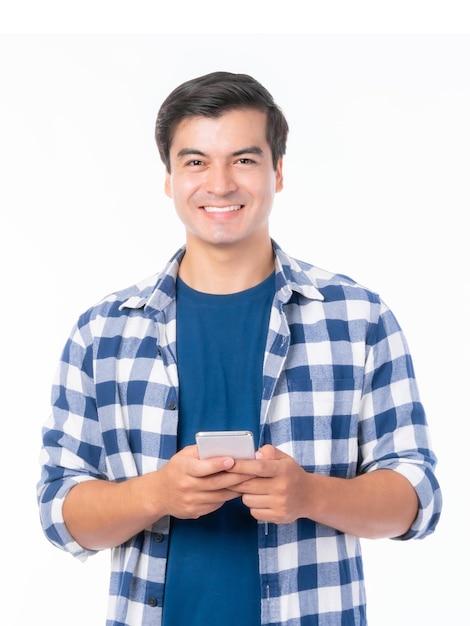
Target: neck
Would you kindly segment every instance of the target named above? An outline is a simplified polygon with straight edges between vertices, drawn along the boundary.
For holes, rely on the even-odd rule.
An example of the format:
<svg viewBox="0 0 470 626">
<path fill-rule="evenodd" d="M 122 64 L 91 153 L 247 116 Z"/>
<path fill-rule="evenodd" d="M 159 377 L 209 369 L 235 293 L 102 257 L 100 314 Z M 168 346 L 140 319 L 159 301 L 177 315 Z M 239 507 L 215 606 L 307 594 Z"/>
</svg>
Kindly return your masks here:
<svg viewBox="0 0 470 626">
<path fill-rule="evenodd" d="M 274 269 L 274 256 L 271 241 L 268 237 L 263 244 L 255 247 L 250 246 L 224 247 L 201 247 L 191 241 L 187 241 L 186 251 L 180 266 L 179 275 L 184 282 L 192 288 L 198 291 L 214 294 L 227 294 L 234 293 L 248 289 L 260 283 L 268 277 Z"/>
</svg>

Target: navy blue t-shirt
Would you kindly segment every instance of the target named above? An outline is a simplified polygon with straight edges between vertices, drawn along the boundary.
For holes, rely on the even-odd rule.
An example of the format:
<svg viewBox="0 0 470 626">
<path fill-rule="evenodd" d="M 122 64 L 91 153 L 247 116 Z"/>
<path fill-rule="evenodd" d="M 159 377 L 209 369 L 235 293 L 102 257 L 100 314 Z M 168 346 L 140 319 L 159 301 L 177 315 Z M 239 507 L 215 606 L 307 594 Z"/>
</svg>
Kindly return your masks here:
<svg viewBox="0 0 470 626">
<path fill-rule="evenodd" d="M 228 295 L 213 295 L 195 291 L 177 279 L 177 355 L 180 387 L 179 406 L 178 448 L 195 443 L 195 433 L 200 430 L 252 430 L 257 443 L 259 436 L 259 417 L 262 389 L 262 368 L 271 306 L 274 294 L 274 273 L 269 278 L 251 289 Z M 257 522 L 238 498 L 224 504 L 219 510 L 195 520 L 171 519 L 170 543 L 163 611 L 163 626 L 180 626 L 185 623 L 194 626 L 260 626 L 260 590 L 258 560 Z"/>
</svg>

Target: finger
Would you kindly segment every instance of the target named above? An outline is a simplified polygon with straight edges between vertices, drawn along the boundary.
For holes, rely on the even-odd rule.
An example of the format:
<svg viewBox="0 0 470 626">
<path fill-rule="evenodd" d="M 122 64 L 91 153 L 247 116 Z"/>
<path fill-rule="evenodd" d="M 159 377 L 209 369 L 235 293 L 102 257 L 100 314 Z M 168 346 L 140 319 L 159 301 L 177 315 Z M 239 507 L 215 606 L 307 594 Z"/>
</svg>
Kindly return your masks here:
<svg viewBox="0 0 470 626">
<path fill-rule="evenodd" d="M 194 443 L 193 445 L 188 445 L 181 449 L 180 454 L 183 454 L 187 456 L 191 456 L 193 458 L 199 458 L 198 456 L 197 447 Z"/>
<path fill-rule="evenodd" d="M 260 521 L 278 522 L 281 521 L 282 516 L 279 511 L 278 511 L 272 507 L 270 500 L 268 496 L 258 496 L 242 495 L 242 501 L 245 506 L 250 509 L 250 514 L 256 519 Z"/>
<path fill-rule="evenodd" d="M 243 494 L 242 499 L 243 503 L 250 509 L 263 510 L 268 510 L 272 511 L 272 500 L 270 496 L 266 494 L 262 495 L 256 494 Z"/>
<path fill-rule="evenodd" d="M 179 455 L 183 455 L 187 457 L 189 457 L 200 460 L 210 460 L 208 459 L 200 459 L 198 453 L 197 445 L 194 444 L 183 447 L 177 454 Z M 214 458 L 222 459 L 226 459 L 231 457 L 223 456 L 219 456 L 217 457 L 211 457 L 211 459 L 216 459 Z"/>
<path fill-rule="evenodd" d="M 296 519 L 292 512 L 287 509 L 283 506 L 274 506 L 269 496 L 258 496 L 242 495 L 242 501 L 250 510 L 250 514 L 259 521 L 263 521 L 272 522 L 277 524 L 284 523 L 290 523 Z"/>
<path fill-rule="evenodd" d="M 271 445 L 268 444 L 261 447 L 256 453 L 256 459 L 274 460 L 278 460 L 288 456 L 283 452 L 279 449 Z"/>
<path fill-rule="evenodd" d="M 273 477 L 277 474 L 278 468 L 277 469 L 278 460 L 267 460 L 263 458 L 258 458 L 254 460 L 237 460 L 232 468 L 228 471 L 242 475 L 246 475 L 247 477 L 252 476 L 267 478 Z"/>
<path fill-rule="evenodd" d="M 198 456 L 196 445 L 190 445 L 182 449 L 175 457 L 185 458 L 187 462 L 186 465 L 186 470 L 189 475 L 196 477 L 203 477 L 229 470 L 232 468 L 235 462 L 233 458 L 225 456 L 215 457 L 201 460 Z"/>
<path fill-rule="evenodd" d="M 265 493 L 265 489 L 261 490 L 257 488 L 252 487 L 252 482 L 253 478 L 248 478 L 238 482 L 226 488 L 231 491 L 235 492 L 240 495 L 250 493 Z"/>
<path fill-rule="evenodd" d="M 250 513 L 252 517 L 256 520 L 260 522 L 281 523 L 281 519 L 280 521 L 275 514 L 271 509 L 267 508 L 250 508 Z"/>
<path fill-rule="evenodd" d="M 220 472 L 211 476 L 202 477 L 198 480 L 204 481 L 204 488 L 208 490 L 221 489 L 232 490 L 236 489 L 238 491 L 243 483 L 247 481 L 251 478 L 244 475 L 233 474 L 229 472 Z"/>
</svg>

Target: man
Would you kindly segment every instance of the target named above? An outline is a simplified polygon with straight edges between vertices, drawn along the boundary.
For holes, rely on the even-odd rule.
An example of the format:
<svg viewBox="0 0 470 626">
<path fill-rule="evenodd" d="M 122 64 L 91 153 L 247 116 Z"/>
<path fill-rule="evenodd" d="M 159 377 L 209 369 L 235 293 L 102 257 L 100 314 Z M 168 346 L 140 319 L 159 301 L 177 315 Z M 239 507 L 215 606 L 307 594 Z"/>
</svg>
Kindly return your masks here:
<svg viewBox="0 0 470 626">
<path fill-rule="evenodd" d="M 288 256 L 269 236 L 269 217 L 276 193 L 283 188 L 282 170 L 288 127 L 284 116 L 264 87 L 247 75 L 217 72 L 185 82 L 168 96 L 157 115 L 156 139 L 166 170 L 165 189 L 186 229 L 186 241 L 160 275 L 106 298 L 81 316 L 64 350 L 53 392 L 53 414 L 44 430 L 43 471 L 38 491 L 44 532 L 53 543 L 82 559 L 107 547 L 113 549 L 108 625 L 216 625 L 365 626 L 366 608 L 359 537 L 422 538 L 433 531 L 439 518 L 441 501 L 426 424 L 405 339 L 394 316 L 378 296 L 344 276 L 334 275 Z M 197 430 L 253 430 L 258 447 L 255 459 L 234 460 L 230 455 L 199 460 L 194 438 Z"/>
</svg>

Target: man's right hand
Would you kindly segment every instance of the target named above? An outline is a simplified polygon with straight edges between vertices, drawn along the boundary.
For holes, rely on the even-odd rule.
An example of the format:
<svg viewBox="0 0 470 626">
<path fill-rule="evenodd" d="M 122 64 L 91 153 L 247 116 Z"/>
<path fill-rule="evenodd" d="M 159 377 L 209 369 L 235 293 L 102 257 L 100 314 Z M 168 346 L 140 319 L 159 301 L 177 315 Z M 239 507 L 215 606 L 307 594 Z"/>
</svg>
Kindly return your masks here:
<svg viewBox="0 0 470 626">
<path fill-rule="evenodd" d="M 234 460 L 229 457 L 218 457 L 202 460 L 198 458 L 196 445 L 184 448 L 173 456 L 164 466 L 155 471 L 120 482 L 111 482 L 104 480 L 89 480 L 78 484 L 70 490 L 63 504 L 64 521 L 71 535 L 81 546 L 90 550 L 99 550 L 120 545 L 161 518 L 168 515 L 184 519 L 194 519 L 217 510 L 227 501 L 240 496 L 231 487 L 252 477 L 225 471 L 233 468 Z"/>
<path fill-rule="evenodd" d="M 155 482 L 155 499 L 163 508 L 163 514 L 169 515 L 183 519 L 195 519 L 219 509 L 227 501 L 233 499 L 239 495 L 230 490 L 234 485 L 249 479 L 249 476 L 226 472 L 234 466 L 234 460 L 229 457 L 218 457 L 202 460 L 198 458 L 196 445 L 191 445 L 184 448 L 173 456 L 154 476 Z"/>
</svg>

